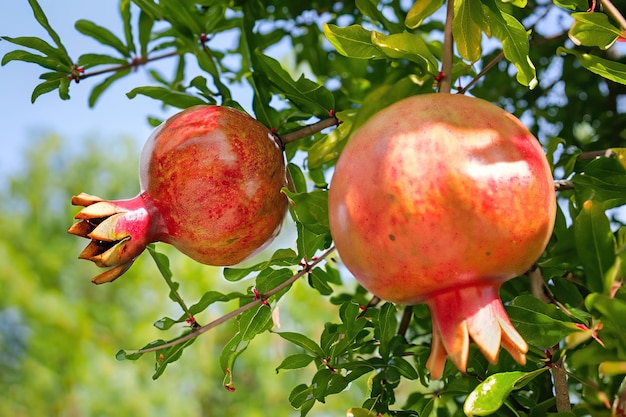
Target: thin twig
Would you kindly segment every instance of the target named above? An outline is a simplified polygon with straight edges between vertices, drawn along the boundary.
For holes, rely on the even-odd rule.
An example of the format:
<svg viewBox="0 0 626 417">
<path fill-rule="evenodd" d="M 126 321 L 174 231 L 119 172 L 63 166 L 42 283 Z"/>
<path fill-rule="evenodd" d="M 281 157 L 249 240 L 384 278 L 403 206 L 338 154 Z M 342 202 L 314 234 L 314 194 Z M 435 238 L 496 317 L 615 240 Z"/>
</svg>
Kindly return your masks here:
<svg viewBox="0 0 626 417">
<path fill-rule="evenodd" d="M 179 51 L 174 51 L 149 58 L 148 57 L 144 58 L 138 57 L 126 64 L 118 65 L 91 72 L 84 73 L 72 72 L 73 73 L 67 76 L 72 80 L 78 82 L 87 78 L 112 72 L 116 72 L 141 66 L 151 62 L 174 56 L 179 55 Z"/>
<path fill-rule="evenodd" d="M 411 305 L 407 305 L 404 310 L 403 313 L 398 329 L 397 334 L 400 335 L 404 336 L 405 335 L 411 321 L 412 316 L 413 306 Z"/>
<path fill-rule="evenodd" d="M 284 144 L 290 143 L 298 140 L 315 134 L 329 127 L 336 126 L 340 124 L 339 119 L 333 115 L 333 116 L 319 121 L 310 125 L 307 125 L 295 131 L 287 133 L 283 135 L 278 135 Z"/>
<path fill-rule="evenodd" d="M 552 363 L 550 367 L 550 371 L 552 375 L 555 394 L 557 411 L 562 412 L 571 410 L 571 406 L 568 388 L 567 374 L 563 364 L 563 355 L 557 361 Z M 545 292 L 545 282 L 539 266 L 535 265 L 527 274 L 531 281 L 531 291 L 534 296 L 547 304 L 550 303 L 550 299 Z M 551 355 L 557 352 L 559 346 L 557 345 L 549 350 Z"/>
<path fill-rule="evenodd" d="M 602 5 L 607 13 L 619 24 L 622 31 L 626 32 L 626 20 L 622 14 L 619 11 L 613 4 L 610 0 L 598 0 Z"/>
<path fill-rule="evenodd" d="M 571 190 L 575 189 L 573 181 L 569 180 L 555 180 L 554 182 L 555 190 L 558 191 L 564 191 Z"/>
<path fill-rule="evenodd" d="M 458 91 L 459 94 L 463 94 L 471 87 L 481 78 L 494 66 L 501 60 L 504 58 L 504 52 L 502 51 L 488 63 L 484 67 L 469 83 Z"/>
<path fill-rule="evenodd" d="M 454 15 L 454 0 L 447 0 L 446 19 L 444 30 L 444 39 L 442 61 L 442 68 L 441 70 L 443 77 L 440 81 L 440 85 L 439 92 L 446 93 L 450 93 L 451 90 L 452 80 L 453 46 L 453 38 L 452 27 Z"/>
<path fill-rule="evenodd" d="M 160 350 L 174 346 L 192 339 L 208 331 L 254 307 L 261 305 L 269 298 L 292 284 L 301 277 L 309 273 L 312 268 L 321 262 L 336 249 L 332 246 L 318 257 L 314 259 L 311 263 L 306 264 L 305 268 L 301 270 L 290 278 L 276 287 L 250 302 L 235 310 L 203 326 L 199 327 L 191 332 L 179 338 L 167 343 L 158 346 L 126 352 L 127 355 L 141 354 Z"/>
</svg>

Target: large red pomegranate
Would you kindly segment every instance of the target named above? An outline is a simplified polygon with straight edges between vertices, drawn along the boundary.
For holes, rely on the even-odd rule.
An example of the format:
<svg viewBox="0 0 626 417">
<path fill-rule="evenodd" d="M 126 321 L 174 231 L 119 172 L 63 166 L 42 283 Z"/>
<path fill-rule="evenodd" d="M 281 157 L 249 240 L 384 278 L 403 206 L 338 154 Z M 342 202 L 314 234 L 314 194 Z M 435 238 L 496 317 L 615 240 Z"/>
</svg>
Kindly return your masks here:
<svg viewBox="0 0 626 417">
<path fill-rule="evenodd" d="M 180 251 L 201 263 L 219 266 L 235 264 L 254 254 L 275 237 L 279 230 L 286 212 L 287 199 L 280 189 L 286 185 L 285 164 L 281 146 L 271 132 L 259 122 L 241 111 L 228 107 L 207 105 L 189 108 L 173 116 L 156 129 L 143 147 L 140 164 L 140 195 L 128 200 L 108 201 L 85 193 L 72 198 L 72 204 L 85 207 L 74 218 L 81 220 L 68 229 L 70 233 L 92 239 L 79 257 L 93 261 L 99 266 L 112 268 L 92 279 L 96 283 L 110 282 L 125 272 L 149 242 L 162 241 L 173 245 Z"/>
<path fill-rule="evenodd" d="M 425 94 L 404 99 L 382 110 L 365 123 L 352 137 L 338 160 L 329 191 L 330 228 L 340 257 L 346 266 L 364 287 L 382 299 L 398 303 L 411 304 L 425 302 L 431 311 L 433 326 L 432 350 L 427 365 L 433 379 L 441 378 L 447 355 L 461 372 L 466 370 L 470 337 L 492 363 L 496 363 L 501 344 L 520 364 L 525 363 L 526 343 L 511 324 L 499 296 L 499 288 L 504 281 L 526 272 L 541 255 L 551 235 L 555 217 L 556 201 L 552 175 L 541 146 L 519 120 L 498 107 L 483 100 L 462 95 L 442 94 Z"/>
</svg>

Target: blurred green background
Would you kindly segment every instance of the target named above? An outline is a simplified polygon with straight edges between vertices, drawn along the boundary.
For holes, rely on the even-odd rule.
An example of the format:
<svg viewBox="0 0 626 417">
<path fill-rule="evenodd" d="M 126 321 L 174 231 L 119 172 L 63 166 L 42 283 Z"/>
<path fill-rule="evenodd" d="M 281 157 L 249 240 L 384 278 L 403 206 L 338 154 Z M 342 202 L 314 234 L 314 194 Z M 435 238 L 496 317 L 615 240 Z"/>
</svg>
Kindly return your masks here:
<svg viewBox="0 0 626 417">
<path fill-rule="evenodd" d="M 285 416 L 300 415 L 289 406 L 288 395 L 297 384 L 310 382 L 313 369 L 275 373 L 275 369 L 286 355 L 298 352 L 298 348 L 274 334 L 266 333 L 256 338 L 238 360 L 234 383 L 237 390 L 230 392 L 223 387 L 223 373 L 219 366 L 220 350 L 236 331 L 234 320 L 200 336 L 177 363 L 171 364 L 159 379 L 153 380 L 155 354 L 146 354 L 137 361 L 117 361 L 114 354 L 120 349 L 138 349 L 154 339 L 172 339 L 185 329 L 180 327 L 163 332 L 151 325 L 164 316 L 179 317 L 181 309 L 168 298 L 169 290 L 150 256 L 145 252 L 127 274 L 112 284 L 96 286 L 89 281 L 99 270 L 91 263 L 78 260 L 77 255 L 88 242 L 66 233 L 78 209 L 70 205 L 71 196 L 82 191 L 111 199 L 134 197 L 139 192 L 137 175 L 138 153 L 136 142 L 130 139 L 85 138 L 79 147 L 70 145 L 59 136 L 44 135 L 33 140 L 21 162 L 22 169 L 12 173 L 0 190 L 0 416 L 248 416 Z M 336 319 L 337 312 L 320 310 L 334 308 L 301 279 L 279 303 L 281 331 L 299 331 L 317 340 L 326 321 Z M 194 304 L 207 290 L 246 291 L 253 281 L 230 283 L 221 278 L 221 269 L 197 264 L 162 243 L 156 249 L 169 255 L 174 279 L 180 283 L 180 293 L 188 304 Z M 366 395 L 362 388 L 355 386 L 338 396 L 331 396 L 326 404 L 314 408 L 310 416 L 345 415 L 347 408 L 361 404 Z M 215 304 L 196 319 L 204 324 L 235 308 L 235 304 Z M 289 239 L 289 232 L 280 239 Z"/>
</svg>

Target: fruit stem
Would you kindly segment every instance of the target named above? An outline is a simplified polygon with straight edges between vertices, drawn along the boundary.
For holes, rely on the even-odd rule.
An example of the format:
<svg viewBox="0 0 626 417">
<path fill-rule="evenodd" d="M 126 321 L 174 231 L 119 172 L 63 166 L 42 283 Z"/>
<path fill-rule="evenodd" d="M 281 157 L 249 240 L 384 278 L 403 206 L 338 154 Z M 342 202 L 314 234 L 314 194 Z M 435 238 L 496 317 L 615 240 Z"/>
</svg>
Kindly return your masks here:
<svg viewBox="0 0 626 417">
<path fill-rule="evenodd" d="M 439 92 L 444 93 L 450 93 L 451 89 L 452 79 L 451 75 L 453 58 L 453 39 L 452 26 L 454 14 L 454 0 L 448 0 L 447 2 L 446 19 L 444 31 L 444 40 L 441 72 L 443 73 L 443 77 L 440 82 Z"/>
</svg>

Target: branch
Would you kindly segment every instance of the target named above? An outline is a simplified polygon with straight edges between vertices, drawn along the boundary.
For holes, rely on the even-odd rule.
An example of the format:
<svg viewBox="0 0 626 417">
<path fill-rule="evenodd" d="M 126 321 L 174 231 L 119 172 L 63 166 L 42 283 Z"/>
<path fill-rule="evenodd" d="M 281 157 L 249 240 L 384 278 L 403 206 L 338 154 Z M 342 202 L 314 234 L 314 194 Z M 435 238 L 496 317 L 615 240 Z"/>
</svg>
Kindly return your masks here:
<svg viewBox="0 0 626 417">
<path fill-rule="evenodd" d="M 550 371 L 552 375 L 556 401 L 556 407 L 558 412 L 562 412 L 571 410 L 571 406 L 568 388 L 567 375 L 563 365 L 563 355 L 557 361 L 550 364 Z M 548 304 L 552 300 L 546 295 L 545 288 L 545 283 L 540 269 L 536 264 L 527 274 L 531 281 L 531 293 L 537 298 Z M 559 346 L 558 344 L 549 350 L 550 357 L 558 351 Z"/>
<path fill-rule="evenodd" d="M 151 62 L 178 55 L 180 54 L 176 51 L 171 52 L 149 58 L 147 57 L 137 57 L 130 61 L 129 63 L 111 67 L 105 68 L 104 69 L 86 73 L 80 73 L 78 69 L 67 76 L 68 79 L 73 80 L 77 83 L 82 80 L 95 76 L 105 74 L 105 73 L 116 72 L 128 69 L 136 68 Z"/>
<path fill-rule="evenodd" d="M 160 350 L 181 344 L 198 336 L 210 330 L 248 310 L 264 303 L 266 299 L 279 292 L 290 285 L 303 276 L 309 273 L 313 268 L 327 257 L 336 249 L 332 246 L 318 257 L 314 259 L 311 263 L 307 263 L 304 268 L 287 280 L 268 292 L 257 297 L 251 302 L 203 326 L 202 326 L 179 338 L 161 345 L 133 351 L 128 351 L 127 355 L 141 354 Z"/>
<path fill-rule="evenodd" d="M 333 114 L 330 118 L 324 119 L 310 125 L 307 125 L 299 129 L 289 133 L 282 135 L 278 135 L 283 144 L 287 144 L 312 135 L 321 131 L 329 127 L 340 125 L 341 121 Z"/>
<path fill-rule="evenodd" d="M 622 14 L 619 11 L 613 4 L 610 0 L 598 0 L 603 6 L 605 10 L 620 26 L 621 30 L 626 32 L 626 20 Z"/>
<path fill-rule="evenodd" d="M 401 321 L 398 328 L 397 334 L 400 335 L 405 336 L 406 332 L 407 331 L 412 318 L 413 306 L 411 305 L 407 305 L 404 310 L 402 316 Z"/>
<path fill-rule="evenodd" d="M 551 364 L 550 371 L 552 375 L 555 393 L 556 405 L 557 411 L 559 413 L 571 410 L 571 405 L 567 381 L 567 373 L 563 365 L 563 355 L 557 361 Z"/>
<path fill-rule="evenodd" d="M 450 93 L 451 89 L 452 79 L 453 47 L 453 39 L 452 28 L 454 13 L 454 0 L 448 0 L 447 3 L 445 28 L 444 29 L 444 39 L 442 61 L 442 67 L 441 72 L 443 77 L 440 81 L 440 87 L 439 92 L 446 93 Z"/>
<path fill-rule="evenodd" d="M 504 52 L 502 51 L 488 63 L 484 67 L 467 85 L 459 90 L 459 94 L 463 94 L 481 78 L 494 66 L 502 59 L 504 58 Z"/>
<path fill-rule="evenodd" d="M 557 180 L 555 181 L 554 182 L 555 189 L 558 193 L 558 191 L 564 191 L 571 190 L 575 189 L 573 181 L 569 180 Z"/>
</svg>

